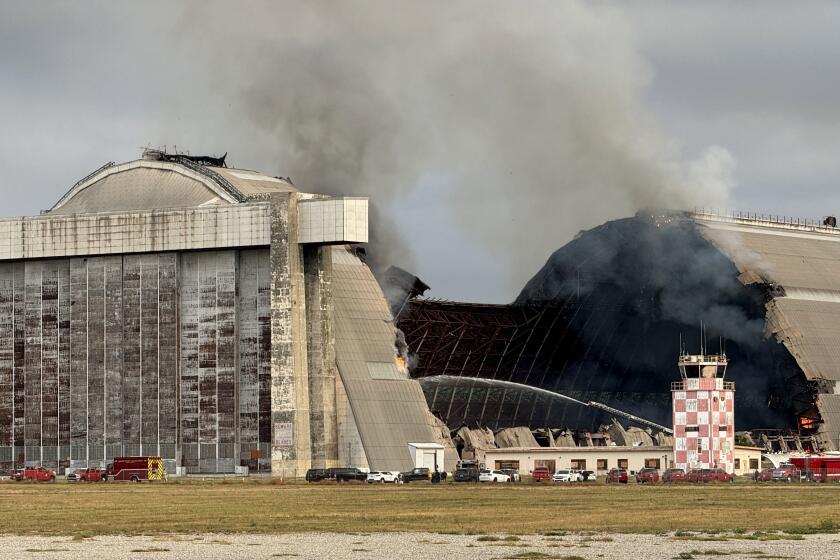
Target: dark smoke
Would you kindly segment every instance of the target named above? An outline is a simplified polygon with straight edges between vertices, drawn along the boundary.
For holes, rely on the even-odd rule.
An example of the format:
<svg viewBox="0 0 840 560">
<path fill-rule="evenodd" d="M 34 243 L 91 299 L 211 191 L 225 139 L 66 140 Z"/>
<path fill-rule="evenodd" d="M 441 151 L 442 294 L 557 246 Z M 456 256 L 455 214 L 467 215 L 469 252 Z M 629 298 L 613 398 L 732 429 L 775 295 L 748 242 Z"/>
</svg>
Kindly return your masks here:
<svg viewBox="0 0 840 560">
<path fill-rule="evenodd" d="M 516 305 L 549 304 L 576 301 L 591 309 L 585 321 L 578 319 L 570 326 L 587 350 L 586 356 L 574 356 L 579 373 L 574 379 L 593 377 L 601 386 L 625 387 L 636 385 L 647 391 L 665 391 L 667 379 L 677 379 L 676 361 L 680 340 L 689 353 L 700 353 L 702 323 L 705 327 L 706 352 L 725 350 L 731 359 L 727 377 L 737 383 L 736 401 L 739 406 L 739 428 L 784 427 L 794 421 L 793 394 L 806 389 L 785 378 L 798 371 L 792 357 L 777 341 L 764 335 L 766 289 L 760 285 L 746 287 L 737 279 L 738 273 L 732 261 L 701 236 L 694 222 L 670 216 L 641 215 L 611 222 L 581 234 L 553 254 L 543 268 L 529 281 L 516 301 Z M 632 412 L 660 419 L 665 413 L 660 407 L 641 402 Z M 604 324 L 613 329 L 613 335 L 605 336 Z M 639 385 L 639 376 L 648 380 Z"/>
<path fill-rule="evenodd" d="M 190 13 L 184 41 L 203 45 L 218 94 L 229 98 L 233 114 L 240 114 L 256 128 L 251 142 L 264 154 L 268 145 L 280 172 L 308 191 L 370 195 L 377 212 L 371 219 L 373 265 L 396 264 L 414 271 L 409 241 L 400 230 L 400 213 L 406 196 L 424 185 L 436 185 L 437 207 L 477 245 L 492 248 L 494 257 L 509 263 L 510 277 L 496 280 L 518 287 L 543 256 L 580 229 L 654 205 L 674 208 L 727 203 L 733 160 L 726 150 L 712 146 L 694 162 L 687 162 L 676 143 L 661 132 L 643 102 L 652 75 L 645 60 L 638 53 L 630 29 L 617 12 L 601 6 L 574 2 L 533 1 L 525 8 L 518 2 L 438 1 L 410 3 L 374 0 L 365 2 L 252 2 L 223 14 L 198 3 Z"/>
</svg>

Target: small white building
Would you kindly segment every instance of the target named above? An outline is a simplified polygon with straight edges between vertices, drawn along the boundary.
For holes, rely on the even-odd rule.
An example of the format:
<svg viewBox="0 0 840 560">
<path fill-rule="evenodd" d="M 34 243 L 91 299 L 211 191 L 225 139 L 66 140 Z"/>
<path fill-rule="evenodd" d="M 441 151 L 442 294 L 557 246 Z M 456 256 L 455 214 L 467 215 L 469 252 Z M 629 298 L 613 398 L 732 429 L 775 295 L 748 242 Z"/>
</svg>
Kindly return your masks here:
<svg viewBox="0 0 840 560">
<path fill-rule="evenodd" d="M 733 472 L 736 476 L 749 475 L 762 468 L 762 462 L 763 448 L 757 447 L 736 445 L 734 448 L 734 467 Z"/>
<path fill-rule="evenodd" d="M 611 468 L 622 468 L 634 472 L 646 467 L 662 470 L 673 467 L 673 450 L 671 446 L 598 446 L 596 447 L 551 447 L 507 448 L 491 449 L 484 451 L 484 462 L 488 468 L 495 469 L 509 468 L 516 469 L 523 475 L 528 475 L 538 466 L 546 466 L 551 472 L 567 468 L 592 471 L 604 476 Z"/>
<path fill-rule="evenodd" d="M 421 468 L 426 467 L 433 471 L 444 471 L 444 446 L 436 443 L 408 443 L 409 452 L 414 463 L 415 468 Z"/>
</svg>

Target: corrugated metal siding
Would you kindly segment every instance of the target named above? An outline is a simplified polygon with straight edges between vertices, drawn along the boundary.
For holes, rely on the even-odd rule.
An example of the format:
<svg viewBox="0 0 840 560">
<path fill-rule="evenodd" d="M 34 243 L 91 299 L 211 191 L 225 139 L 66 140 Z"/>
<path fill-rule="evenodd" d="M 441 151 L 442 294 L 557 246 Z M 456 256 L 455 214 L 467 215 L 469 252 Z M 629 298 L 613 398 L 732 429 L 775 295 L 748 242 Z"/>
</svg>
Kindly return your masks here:
<svg viewBox="0 0 840 560">
<path fill-rule="evenodd" d="M 245 196 L 267 194 L 275 192 L 297 192 L 297 189 L 292 185 L 282 180 L 271 177 L 251 171 L 228 168 L 221 168 L 213 167 L 212 170 L 218 173 L 232 184 Z"/>
<path fill-rule="evenodd" d="M 788 348 L 809 377 L 819 377 L 836 380 L 840 380 L 840 321 L 840 303 L 823 302 L 782 298 L 776 298 L 768 307 L 768 321 L 771 328 Z"/>
<path fill-rule="evenodd" d="M 54 468 L 100 465 L 118 455 L 159 454 L 173 463 L 179 455 L 179 428 L 184 442 L 185 465 L 192 470 L 231 472 L 241 459 L 247 459 L 253 444 L 263 449 L 268 461 L 270 406 L 270 346 L 268 250 L 247 250 L 242 275 L 254 278 L 237 298 L 238 251 L 149 254 L 0 263 L 0 467 L 7 468 L 17 459 Z M 238 441 L 240 395 L 248 395 L 250 441 L 241 455 Z M 239 376 L 239 331 L 249 334 L 249 374 Z M 239 315 L 238 306 L 250 306 L 252 313 Z"/>
<path fill-rule="evenodd" d="M 183 404 L 182 417 L 183 465 L 193 472 L 231 472 L 240 461 L 236 447 L 236 350 L 238 346 L 235 325 L 236 301 L 236 251 L 231 251 L 189 253 L 181 256 L 183 269 L 181 302 L 182 324 L 181 328 L 182 394 Z"/>
<path fill-rule="evenodd" d="M 51 214 L 65 214 L 172 208 L 198 206 L 207 203 L 227 203 L 218 198 L 207 186 L 196 180 L 173 171 L 138 167 L 109 175 L 83 189 L 61 206 L 52 211 Z"/>
<path fill-rule="evenodd" d="M 261 451 L 261 469 L 270 465 L 270 333 L 270 282 L 269 255 L 267 250 L 248 250 L 240 252 L 239 273 L 239 357 L 240 387 L 238 400 L 239 414 L 239 430 L 241 446 L 240 460 L 251 461 L 252 452 Z"/>
<path fill-rule="evenodd" d="M 432 416 L 428 410 L 425 398 L 418 382 L 407 378 L 400 380 L 372 379 L 368 370 L 368 362 L 394 362 L 395 331 L 390 313 L 380 288 L 369 269 L 356 258 L 349 259 L 344 248 L 335 248 L 333 287 L 336 351 L 336 358 L 341 378 L 347 393 L 370 467 L 374 470 L 410 469 L 414 466 L 407 446 L 407 442 L 436 442 Z"/>
</svg>

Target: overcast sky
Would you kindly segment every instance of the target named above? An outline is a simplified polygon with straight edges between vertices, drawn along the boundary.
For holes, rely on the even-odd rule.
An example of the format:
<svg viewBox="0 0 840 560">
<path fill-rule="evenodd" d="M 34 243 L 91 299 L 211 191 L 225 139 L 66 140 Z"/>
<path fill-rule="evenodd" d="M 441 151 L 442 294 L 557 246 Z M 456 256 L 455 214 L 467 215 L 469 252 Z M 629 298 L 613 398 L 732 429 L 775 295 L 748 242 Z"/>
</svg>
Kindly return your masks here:
<svg viewBox="0 0 840 560">
<path fill-rule="evenodd" d="M 432 296 L 468 301 L 509 302 L 550 255 L 578 231 L 633 212 L 641 204 L 685 205 L 706 200 L 740 210 L 814 218 L 840 211 L 840 32 L 840 2 L 602 3 L 586 4 L 555 2 L 403 3 L 373 1 L 345 3 L 238 2 L 234 3 L 74 2 L 0 2 L 0 188 L 4 215 L 27 215 L 51 206 L 73 183 L 106 162 L 136 159 L 142 146 L 176 146 L 192 153 L 229 154 L 230 164 L 291 177 L 303 190 L 368 194 L 392 224 L 379 235 L 401 237 L 394 262 L 412 269 L 432 286 Z M 694 191 L 714 191 L 707 199 Z"/>
</svg>

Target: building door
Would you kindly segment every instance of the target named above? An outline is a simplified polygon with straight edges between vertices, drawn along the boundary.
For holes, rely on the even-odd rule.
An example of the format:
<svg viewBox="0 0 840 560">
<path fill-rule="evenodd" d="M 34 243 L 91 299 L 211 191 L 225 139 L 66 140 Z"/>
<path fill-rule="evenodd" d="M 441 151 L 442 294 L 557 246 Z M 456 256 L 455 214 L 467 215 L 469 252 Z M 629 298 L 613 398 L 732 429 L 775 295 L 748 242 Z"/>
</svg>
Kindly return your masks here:
<svg viewBox="0 0 840 560">
<path fill-rule="evenodd" d="M 423 458 L 422 462 L 421 467 L 427 467 L 431 471 L 435 471 L 435 467 L 436 451 L 423 451 Z"/>
</svg>

